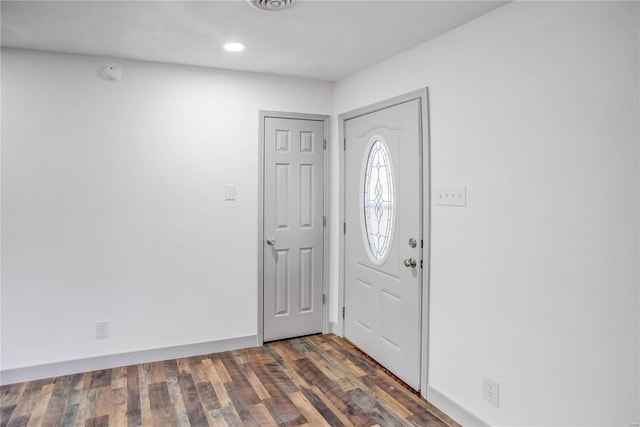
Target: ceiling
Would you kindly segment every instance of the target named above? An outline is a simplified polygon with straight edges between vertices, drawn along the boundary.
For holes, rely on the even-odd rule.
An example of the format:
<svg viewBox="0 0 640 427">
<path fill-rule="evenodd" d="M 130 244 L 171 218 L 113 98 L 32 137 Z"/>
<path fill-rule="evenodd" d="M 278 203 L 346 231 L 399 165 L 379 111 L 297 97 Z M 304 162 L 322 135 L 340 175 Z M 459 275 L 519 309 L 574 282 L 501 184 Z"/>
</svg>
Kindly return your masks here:
<svg viewBox="0 0 640 427">
<path fill-rule="evenodd" d="M 506 1 L 491 1 L 297 0 L 291 9 L 277 12 L 256 10 L 244 0 L 210 1 L 1 1 L 1 40 L 4 47 L 142 60 L 278 74 L 332 81 L 348 76 L 476 18 L 502 5 Z M 223 51 L 222 44 L 228 41 L 241 41 L 247 46 L 244 52 L 232 54 Z"/>
</svg>

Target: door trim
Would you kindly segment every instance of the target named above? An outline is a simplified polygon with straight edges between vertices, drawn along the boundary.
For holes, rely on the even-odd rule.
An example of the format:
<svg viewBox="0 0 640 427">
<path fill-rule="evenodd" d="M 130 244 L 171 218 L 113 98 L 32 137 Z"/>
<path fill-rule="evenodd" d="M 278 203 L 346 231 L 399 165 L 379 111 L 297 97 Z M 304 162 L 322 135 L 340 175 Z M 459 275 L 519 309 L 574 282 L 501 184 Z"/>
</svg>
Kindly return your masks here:
<svg viewBox="0 0 640 427">
<path fill-rule="evenodd" d="M 257 282 L 258 300 L 257 345 L 261 347 L 264 343 L 264 246 L 263 238 L 264 228 L 264 178 L 265 142 L 265 119 L 273 118 L 323 121 L 324 138 L 327 142 L 324 152 L 323 203 L 323 216 L 328 219 L 323 230 L 323 293 L 326 297 L 323 306 L 323 333 L 329 333 L 328 303 L 329 299 L 328 290 L 329 268 L 329 248 L 330 242 L 329 237 L 330 187 L 330 171 L 329 162 L 330 158 L 329 127 L 330 116 L 326 115 L 260 110 L 259 114 L 258 181 L 258 235 L 257 239 L 258 255 L 258 278 Z"/>
<path fill-rule="evenodd" d="M 340 227 L 339 238 L 339 261 L 338 318 L 337 329 L 333 332 L 344 337 L 345 329 L 345 323 L 342 314 L 345 302 L 345 255 L 345 235 L 342 228 L 345 220 L 346 201 L 345 196 L 345 133 L 346 121 L 352 119 L 413 100 L 419 100 L 421 113 L 420 122 L 420 139 L 422 158 L 420 171 L 422 178 L 422 191 L 420 204 L 422 208 L 422 229 L 423 249 L 422 253 L 423 265 L 421 280 L 422 292 L 421 306 L 420 389 L 421 396 L 426 399 L 428 380 L 429 320 L 430 235 L 430 142 L 428 88 L 423 88 L 357 109 L 340 114 L 338 118 L 339 138 L 339 223 Z"/>
</svg>

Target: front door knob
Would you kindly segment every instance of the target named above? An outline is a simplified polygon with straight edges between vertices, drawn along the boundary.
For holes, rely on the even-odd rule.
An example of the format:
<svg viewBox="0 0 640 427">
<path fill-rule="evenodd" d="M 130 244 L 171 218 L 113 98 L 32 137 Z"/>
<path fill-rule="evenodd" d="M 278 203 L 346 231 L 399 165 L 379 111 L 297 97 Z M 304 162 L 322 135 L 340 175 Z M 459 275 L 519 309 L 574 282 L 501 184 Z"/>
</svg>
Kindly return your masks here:
<svg viewBox="0 0 640 427">
<path fill-rule="evenodd" d="M 275 245 L 276 242 L 274 237 L 271 237 L 267 239 L 267 244 L 272 246 Z"/>
<path fill-rule="evenodd" d="M 410 259 L 405 259 L 404 262 L 405 267 L 416 267 L 417 265 L 417 261 L 413 258 L 408 258 Z"/>
</svg>

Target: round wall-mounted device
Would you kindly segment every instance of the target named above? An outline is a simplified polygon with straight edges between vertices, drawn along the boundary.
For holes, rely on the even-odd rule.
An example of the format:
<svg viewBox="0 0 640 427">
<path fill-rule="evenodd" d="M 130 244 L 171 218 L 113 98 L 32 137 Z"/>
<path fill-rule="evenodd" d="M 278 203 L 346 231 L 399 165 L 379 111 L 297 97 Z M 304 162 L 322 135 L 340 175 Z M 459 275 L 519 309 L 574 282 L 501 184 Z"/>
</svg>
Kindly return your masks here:
<svg viewBox="0 0 640 427">
<path fill-rule="evenodd" d="M 102 74 L 104 79 L 107 80 L 111 81 L 115 81 L 119 80 L 122 76 L 122 71 L 118 66 L 114 65 L 110 65 L 103 69 L 103 73 Z"/>
</svg>

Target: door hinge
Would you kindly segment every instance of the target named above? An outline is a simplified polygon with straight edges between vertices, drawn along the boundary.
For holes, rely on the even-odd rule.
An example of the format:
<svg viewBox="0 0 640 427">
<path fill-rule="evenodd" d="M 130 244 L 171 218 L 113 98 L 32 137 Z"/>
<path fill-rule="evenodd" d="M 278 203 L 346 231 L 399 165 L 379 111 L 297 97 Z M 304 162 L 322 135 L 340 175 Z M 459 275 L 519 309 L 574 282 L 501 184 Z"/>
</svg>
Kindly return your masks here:
<svg viewBox="0 0 640 427">
<path fill-rule="evenodd" d="M 326 216 L 323 216 L 323 227 L 326 227 Z"/>
<path fill-rule="evenodd" d="M 420 267 L 422 270 L 423 266 L 423 260 L 421 260 L 420 263 Z"/>
<path fill-rule="evenodd" d="M 345 314 L 346 310 L 344 306 L 343 305 L 342 312 L 342 318 L 345 319 Z"/>
<path fill-rule="evenodd" d="M 325 294 L 322 294 L 322 303 L 324 306 L 326 302 L 326 298 Z"/>
<path fill-rule="evenodd" d="M 327 146 L 327 141 L 325 138 L 323 141 L 323 150 L 326 150 Z"/>
<path fill-rule="evenodd" d="M 346 234 L 346 222 L 344 222 L 343 225 L 343 234 Z"/>
<path fill-rule="evenodd" d="M 343 142 L 344 146 L 343 144 L 343 149 L 346 150 L 346 138 L 344 138 Z"/>
</svg>

